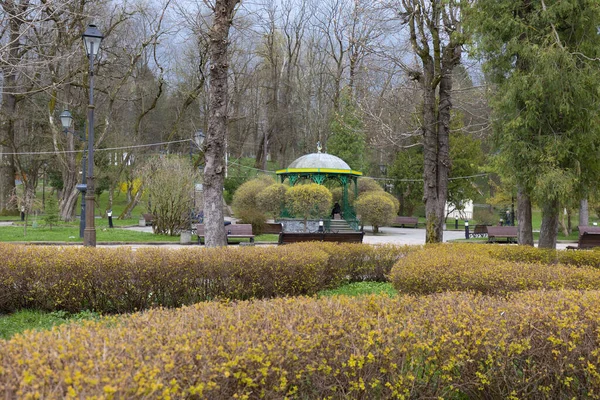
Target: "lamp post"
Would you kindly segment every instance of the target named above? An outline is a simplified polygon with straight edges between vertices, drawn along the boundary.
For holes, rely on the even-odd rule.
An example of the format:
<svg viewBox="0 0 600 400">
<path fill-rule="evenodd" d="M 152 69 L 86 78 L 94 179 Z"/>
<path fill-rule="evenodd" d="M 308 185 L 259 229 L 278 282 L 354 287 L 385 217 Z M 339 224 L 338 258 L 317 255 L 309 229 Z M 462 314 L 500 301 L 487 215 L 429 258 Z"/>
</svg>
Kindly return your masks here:
<svg viewBox="0 0 600 400">
<path fill-rule="evenodd" d="M 48 166 L 46 162 L 44 162 L 43 165 L 43 192 L 42 196 L 43 210 L 45 213 L 45 188 L 46 180 L 47 166 Z"/>
<path fill-rule="evenodd" d="M 89 62 L 89 94 L 88 117 L 88 158 L 87 181 L 87 189 L 85 197 L 86 207 L 88 210 L 85 217 L 86 223 L 84 231 L 84 246 L 96 247 L 95 213 L 94 178 L 93 172 L 94 158 L 94 104 L 93 100 L 94 80 L 93 65 L 94 67 L 94 58 L 98 53 L 101 42 L 104 37 L 96 25 L 90 24 L 82 36 Z"/>
</svg>

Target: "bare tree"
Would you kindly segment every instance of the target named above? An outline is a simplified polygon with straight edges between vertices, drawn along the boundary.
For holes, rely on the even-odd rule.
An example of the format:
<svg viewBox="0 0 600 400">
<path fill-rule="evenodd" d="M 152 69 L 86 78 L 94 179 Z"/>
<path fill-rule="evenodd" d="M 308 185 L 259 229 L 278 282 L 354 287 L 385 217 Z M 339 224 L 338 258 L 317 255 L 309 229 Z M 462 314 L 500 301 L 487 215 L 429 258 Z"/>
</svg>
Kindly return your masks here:
<svg viewBox="0 0 600 400">
<path fill-rule="evenodd" d="M 227 125 L 228 115 L 227 111 L 228 83 L 228 56 L 229 34 L 237 4 L 241 0 L 217 0 L 210 5 L 212 12 L 212 25 L 209 33 L 210 41 L 210 100 L 209 119 L 207 137 L 205 143 L 205 157 L 206 165 L 204 171 L 204 206 L 206 233 L 206 246 L 215 247 L 226 245 L 226 237 L 224 228 L 223 201 L 223 187 L 225 168 L 224 164 L 225 150 L 225 140 L 227 136 Z"/>
</svg>

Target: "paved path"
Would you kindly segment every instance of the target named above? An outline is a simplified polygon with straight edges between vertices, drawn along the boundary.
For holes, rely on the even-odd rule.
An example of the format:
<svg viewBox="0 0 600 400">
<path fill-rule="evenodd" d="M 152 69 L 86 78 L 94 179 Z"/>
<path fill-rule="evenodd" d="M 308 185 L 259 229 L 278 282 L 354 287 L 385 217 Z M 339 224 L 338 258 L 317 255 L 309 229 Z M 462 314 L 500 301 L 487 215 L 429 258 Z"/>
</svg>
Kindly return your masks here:
<svg viewBox="0 0 600 400">
<path fill-rule="evenodd" d="M 385 227 L 380 228 L 379 234 L 372 234 L 372 226 L 365 226 L 365 234 L 363 242 L 369 244 L 384 244 L 407 245 L 417 245 L 425 243 L 425 229 L 416 228 L 407 228 Z M 460 239 L 464 239 L 464 231 L 444 231 L 444 242 Z M 152 232 L 152 227 L 131 227 L 126 229 L 148 232 Z M 568 243 L 557 243 L 557 249 L 565 249 Z M 168 245 L 160 245 L 172 248 L 186 247 L 176 244 L 170 244 Z M 131 247 L 140 247 L 145 245 L 134 245 Z"/>
</svg>

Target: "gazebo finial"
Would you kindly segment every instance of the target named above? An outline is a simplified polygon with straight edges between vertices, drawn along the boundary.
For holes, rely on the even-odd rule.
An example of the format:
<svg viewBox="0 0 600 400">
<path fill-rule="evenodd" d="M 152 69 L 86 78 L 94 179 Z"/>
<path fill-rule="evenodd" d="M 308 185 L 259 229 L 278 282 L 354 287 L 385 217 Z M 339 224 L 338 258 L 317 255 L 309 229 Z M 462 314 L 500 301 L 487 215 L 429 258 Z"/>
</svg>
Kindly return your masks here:
<svg viewBox="0 0 600 400">
<path fill-rule="evenodd" d="M 322 148 L 321 143 L 319 140 L 317 143 L 317 149 L 318 153 L 321 153 Z"/>
</svg>

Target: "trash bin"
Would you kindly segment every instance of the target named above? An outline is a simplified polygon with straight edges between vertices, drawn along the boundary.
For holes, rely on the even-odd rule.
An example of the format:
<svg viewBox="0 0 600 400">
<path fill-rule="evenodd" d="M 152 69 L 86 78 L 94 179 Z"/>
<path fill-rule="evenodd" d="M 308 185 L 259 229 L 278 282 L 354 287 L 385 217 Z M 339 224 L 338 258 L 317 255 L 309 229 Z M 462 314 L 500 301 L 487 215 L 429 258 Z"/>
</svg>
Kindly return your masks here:
<svg viewBox="0 0 600 400">
<path fill-rule="evenodd" d="M 191 231 L 182 231 L 180 235 L 180 244 L 190 244 L 191 242 L 191 238 L 192 234 Z"/>
</svg>

